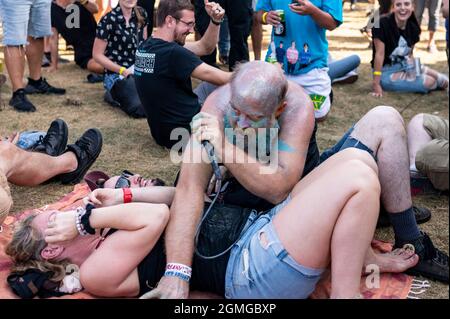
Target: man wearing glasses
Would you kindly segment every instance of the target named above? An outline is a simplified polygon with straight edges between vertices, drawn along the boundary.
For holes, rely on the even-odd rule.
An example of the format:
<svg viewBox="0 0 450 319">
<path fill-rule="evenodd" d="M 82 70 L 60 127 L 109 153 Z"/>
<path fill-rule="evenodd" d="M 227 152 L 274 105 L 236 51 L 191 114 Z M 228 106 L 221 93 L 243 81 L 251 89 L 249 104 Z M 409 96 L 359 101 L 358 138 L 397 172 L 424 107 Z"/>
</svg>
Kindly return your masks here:
<svg viewBox="0 0 450 319">
<path fill-rule="evenodd" d="M 210 66 L 202 62 L 199 57 L 213 52 L 218 42 L 219 28 L 224 16 L 225 12 L 217 3 L 205 1 L 205 7 L 211 20 L 208 29 L 199 41 L 191 42 L 186 42 L 187 36 L 193 33 L 195 25 L 194 7 L 189 0 L 162 0 L 159 5 L 157 15 L 157 29 L 150 38 L 137 49 L 135 65 L 135 74 L 136 86 L 147 116 L 147 120 L 154 140 L 160 145 L 170 148 L 180 141 L 178 133 L 184 134 L 189 140 L 190 132 L 190 123 L 194 115 L 200 111 L 201 101 L 206 99 L 206 95 L 211 92 L 214 86 L 207 83 L 219 86 L 229 82 L 231 74 Z M 194 93 L 192 89 L 191 76 L 202 81 L 208 82 L 199 86 Z M 171 134 L 174 130 L 175 137 L 171 140 Z"/>
</svg>

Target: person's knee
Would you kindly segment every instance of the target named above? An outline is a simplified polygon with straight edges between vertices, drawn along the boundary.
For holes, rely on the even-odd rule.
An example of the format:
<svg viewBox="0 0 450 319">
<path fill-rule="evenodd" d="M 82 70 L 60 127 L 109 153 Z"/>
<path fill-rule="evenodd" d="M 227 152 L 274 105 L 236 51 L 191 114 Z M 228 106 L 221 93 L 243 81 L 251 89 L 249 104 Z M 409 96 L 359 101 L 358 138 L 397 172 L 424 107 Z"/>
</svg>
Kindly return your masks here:
<svg viewBox="0 0 450 319">
<path fill-rule="evenodd" d="M 383 132 L 390 132 L 394 131 L 401 132 L 405 133 L 405 124 L 403 119 L 399 112 L 393 107 L 389 106 L 378 106 L 369 111 L 368 115 L 372 120 L 377 122 L 381 129 L 383 129 Z"/>
<path fill-rule="evenodd" d="M 361 192 L 365 192 L 368 196 L 372 196 L 379 197 L 381 192 L 381 188 L 377 172 L 375 172 L 372 166 L 361 159 L 365 157 L 361 154 L 361 158 L 355 158 L 348 161 L 346 163 L 349 169 L 349 175 L 348 177 L 356 191 Z"/>
</svg>

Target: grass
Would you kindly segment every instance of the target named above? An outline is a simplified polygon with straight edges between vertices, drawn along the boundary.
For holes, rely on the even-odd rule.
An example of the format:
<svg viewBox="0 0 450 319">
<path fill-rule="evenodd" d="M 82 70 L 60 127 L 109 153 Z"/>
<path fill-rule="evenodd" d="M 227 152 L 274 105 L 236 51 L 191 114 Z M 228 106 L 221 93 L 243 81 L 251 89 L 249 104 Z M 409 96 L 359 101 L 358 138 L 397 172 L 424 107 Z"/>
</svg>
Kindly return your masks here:
<svg viewBox="0 0 450 319">
<path fill-rule="evenodd" d="M 71 63 L 60 67 L 59 71 L 53 74 L 45 74 L 51 84 L 65 87 L 68 93 L 64 96 L 35 96 L 29 97 L 38 108 L 37 113 L 27 114 L 17 113 L 7 105 L 10 95 L 10 88 L 3 88 L 4 107 L 0 107 L 0 134 L 29 129 L 46 130 L 50 122 L 57 117 L 63 118 L 69 125 L 69 142 L 72 142 L 90 127 L 97 127 L 102 131 L 104 138 L 103 152 L 91 169 L 100 169 L 111 174 L 118 174 L 125 168 L 149 177 L 159 177 L 170 183 L 174 180 L 178 167 L 170 162 L 168 151 L 157 145 L 150 136 L 146 120 L 136 120 L 128 117 L 118 109 L 114 109 L 103 102 L 103 89 L 101 84 L 90 84 L 86 82 L 86 73 Z M 364 11 L 351 11 L 345 10 L 345 23 L 339 28 L 329 34 L 330 44 L 330 51 L 335 59 L 353 53 L 360 55 L 363 63 L 359 69 L 360 78 L 354 85 L 334 86 L 335 102 L 326 123 L 321 124 L 318 133 L 318 142 L 321 150 L 335 143 L 347 129 L 371 108 L 378 105 L 391 105 L 401 112 L 406 122 L 416 114 L 423 112 L 436 114 L 448 119 L 448 97 L 446 92 L 434 92 L 428 95 L 386 93 L 382 99 L 377 99 L 368 95 L 371 88 L 371 70 L 370 65 L 371 51 L 367 49 L 368 42 L 363 39 L 358 31 L 365 23 Z M 434 217 L 422 227 L 431 236 L 438 247 L 448 253 L 449 241 L 449 218 L 448 197 L 428 196 L 415 197 L 413 203 L 430 208 Z M 39 207 L 56 200 L 66 193 L 71 191 L 72 187 L 58 184 L 47 184 L 31 188 L 12 186 L 14 204 L 13 213 L 32 207 Z M 421 42 L 417 45 L 416 54 L 422 58 L 422 62 L 440 71 L 449 74 L 444 49 L 444 34 L 441 28 L 437 34 L 440 53 L 432 56 L 424 50 L 426 46 L 425 33 Z M 432 282 L 431 288 L 420 298 L 449 298 L 448 285 Z M 376 238 L 393 241 L 393 232 L 389 229 L 377 230 Z M 82 102 L 82 106 L 74 106 L 66 103 L 67 99 L 75 99 Z M 269 30 L 265 29 L 264 42 L 267 48 Z M 360 8 L 364 8 L 365 4 L 360 4 Z"/>
</svg>

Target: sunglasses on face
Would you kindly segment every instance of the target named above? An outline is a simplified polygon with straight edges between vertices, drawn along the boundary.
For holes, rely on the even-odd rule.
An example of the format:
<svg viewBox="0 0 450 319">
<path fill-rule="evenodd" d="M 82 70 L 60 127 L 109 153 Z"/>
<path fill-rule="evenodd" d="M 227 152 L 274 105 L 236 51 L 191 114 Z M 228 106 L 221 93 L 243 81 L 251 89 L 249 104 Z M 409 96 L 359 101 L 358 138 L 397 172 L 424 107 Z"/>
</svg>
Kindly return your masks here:
<svg viewBox="0 0 450 319">
<path fill-rule="evenodd" d="M 115 187 L 116 189 L 121 188 L 130 188 L 131 184 L 129 178 L 135 175 L 135 174 L 127 170 L 124 170 L 121 175 L 118 179 L 115 185 Z"/>
</svg>

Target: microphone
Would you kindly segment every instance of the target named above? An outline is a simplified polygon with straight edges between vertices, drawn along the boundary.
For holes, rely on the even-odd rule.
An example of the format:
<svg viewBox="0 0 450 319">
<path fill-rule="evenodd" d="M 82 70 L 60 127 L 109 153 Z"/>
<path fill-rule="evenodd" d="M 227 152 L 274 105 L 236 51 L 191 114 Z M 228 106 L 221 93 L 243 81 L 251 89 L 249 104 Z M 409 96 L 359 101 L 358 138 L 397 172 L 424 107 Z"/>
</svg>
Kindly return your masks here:
<svg viewBox="0 0 450 319">
<path fill-rule="evenodd" d="M 201 142 L 207 153 L 209 159 L 211 163 L 212 168 L 215 176 L 218 181 L 220 181 L 222 180 L 222 176 L 220 171 L 219 166 L 217 162 L 217 159 L 215 155 L 214 148 L 210 142 L 206 140 L 204 140 Z"/>
</svg>

